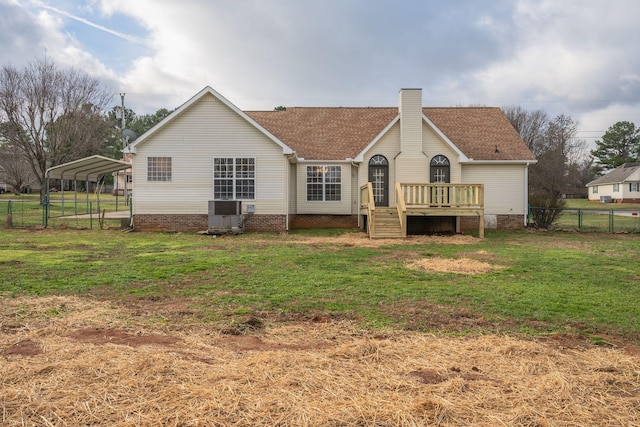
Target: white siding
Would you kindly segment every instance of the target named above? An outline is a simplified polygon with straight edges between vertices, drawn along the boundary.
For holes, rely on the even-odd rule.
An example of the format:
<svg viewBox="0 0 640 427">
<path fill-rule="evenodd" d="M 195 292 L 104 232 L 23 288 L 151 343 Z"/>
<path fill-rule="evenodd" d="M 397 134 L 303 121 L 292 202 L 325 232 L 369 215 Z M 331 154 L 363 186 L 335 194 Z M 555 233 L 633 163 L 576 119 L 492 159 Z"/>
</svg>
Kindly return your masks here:
<svg viewBox="0 0 640 427">
<path fill-rule="evenodd" d="M 359 211 L 359 194 L 360 196 L 358 181 L 358 174 L 359 168 L 352 165 L 350 170 L 351 174 L 351 215 L 357 215 Z"/>
<path fill-rule="evenodd" d="M 462 183 L 473 184 L 484 184 L 485 204 L 485 214 L 492 215 L 523 215 L 526 209 L 525 192 L 524 188 L 525 184 L 525 165 L 501 165 L 497 164 L 485 165 L 470 165 L 464 164 L 462 167 Z"/>
<path fill-rule="evenodd" d="M 203 97 L 137 147 L 137 153 L 133 156 L 134 214 L 206 214 L 208 210 L 208 200 L 213 200 L 213 157 L 251 157 L 256 159 L 256 200 L 243 202 L 243 211 L 247 204 L 255 204 L 255 214 L 286 214 L 286 170 L 288 163 L 279 146 L 209 93 Z M 147 182 L 147 157 L 172 157 L 172 180 L 168 182 Z"/>
<path fill-rule="evenodd" d="M 595 187 L 590 187 L 589 192 L 589 200 L 595 200 L 599 201 L 601 196 L 610 197 L 613 199 L 621 198 L 622 193 L 613 191 L 613 184 L 602 184 L 597 186 L 598 192 L 593 194 L 593 188 Z"/>
<path fill-rule="evenodd" d="M 297 212 L 297 164 L 289 164 L 289 190 L 288 188 L 289 196 L 289 206 L 288 206 L 290 214 L 296 214 Z"/>
</svg>

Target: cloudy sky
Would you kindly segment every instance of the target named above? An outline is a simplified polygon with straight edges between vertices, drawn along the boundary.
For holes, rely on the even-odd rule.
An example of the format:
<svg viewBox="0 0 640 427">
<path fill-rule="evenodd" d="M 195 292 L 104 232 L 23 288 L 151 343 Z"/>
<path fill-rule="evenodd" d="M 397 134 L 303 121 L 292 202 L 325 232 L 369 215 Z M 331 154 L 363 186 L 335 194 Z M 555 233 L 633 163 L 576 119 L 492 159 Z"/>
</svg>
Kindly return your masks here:
<svg viewBox="0 0 640 427">
<path fill-rule="evenodd" d="M 20 67 L 47 54 L 61 67 L 73 66 L 103 79 L 114 92 L 114 105 L 120 102 L 119 92 L 126 92 L 125 104 L 140 114 L 163 108 L 174 109 L 208 84 L 242 109 L 270 109 L 276 106 L 397 106 L 397 91 L 404 87 L 423 87 L 424 106 L 519 105 L 529 110 L 542 109 L 553 115 L 565 113 L 581 123 L 579 136 L 592 145 L 615 121 L 628 120 L 640 125 L 640 0 L 201 0 L 0 0 L 0 67 L 9 64 Z"/>
</svg>

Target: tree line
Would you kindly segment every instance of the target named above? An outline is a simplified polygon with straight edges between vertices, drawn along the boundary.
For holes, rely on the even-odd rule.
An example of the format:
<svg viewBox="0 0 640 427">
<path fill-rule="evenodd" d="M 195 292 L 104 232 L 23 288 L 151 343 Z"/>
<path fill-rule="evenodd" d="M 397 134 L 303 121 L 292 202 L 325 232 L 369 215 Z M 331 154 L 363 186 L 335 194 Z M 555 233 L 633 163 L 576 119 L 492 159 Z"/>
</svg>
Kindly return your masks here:
<svg viewBox="0 0 640 427">
<path fill-rule="evenodd" d="M 122 145 L 120 121 L 116 116 L 119 106 L 108 109 L 114 93 L 104 86 L 100 80 L 78 70 L 61 69 L 47 57 L 35 61 L 21 69 L 8 65 L 0 70 L 0 180 L 19 191 L 35 179 L 41 190 L 45 188 L 45 174 L 47 168 L 99 153 L 112 158 L 122 158 Z M 587 152 L 585 141 L 576 138 L 578 123 L 569 116 L 562 114 L 552 118 L 543 110 L 530 111 L 516 105 L 502 108 L 505 114 L 538 161 L 529 168 L 529 185 L 530 203 L 561 204 L 565 196 L 586 196 L 585 184 L 605 171 L 626 163 L 640 160 L 640 131 L 633 123 L 624 121 L 613 124 L 596 144 L 596 149 Z M 152 114 L 138 115 L 128 108 L 124 111 L 127 127 L 141 135 L 172 112 L 163 108 Z"/>
<path fill-rule="evenodd" d="M 636 162 L 640 159 L 640 129 L 629 121 L 620 121 L 611 126 L 595 144 L 596 148 L 592 150 L 587 150 L 586 142 L 577 137 L 578 123 L 569 116 L 562 114 L 552 118 L 543 110 L 526 110 L 518 105 L 503 107 L 503 111 L 521 137 L 537 159 L 537 163 L 529 167 L 529 191 L 530 203 L 537 206 L 561 206 L 563 198 L 574 196 L 583 197 L 587 195 L 585 184 L 606 172 L 625 163 Z"/>
</svg>

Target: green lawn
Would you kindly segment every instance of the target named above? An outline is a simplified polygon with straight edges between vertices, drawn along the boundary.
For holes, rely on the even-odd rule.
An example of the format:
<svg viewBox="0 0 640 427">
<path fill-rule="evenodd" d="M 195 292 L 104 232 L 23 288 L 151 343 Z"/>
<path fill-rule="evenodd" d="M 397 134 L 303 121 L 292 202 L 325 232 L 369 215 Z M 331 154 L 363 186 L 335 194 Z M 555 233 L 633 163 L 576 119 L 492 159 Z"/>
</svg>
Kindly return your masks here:
<svg viewBox="0 0 640 427">
<path fill-rule="evenodd" d="M 71 191 L 63 193 L 59 192 L 51 193 L 49 210 L 48 226 L 54 228 L 65 227 L 81 229 L 86 228 L 99 228 L 98 218 L 103 211 L 107 212 L 129 210 L 129 206 L 125 204 L 125 200 L 121 196 L 117 198 L 109 194 L 101 194 L 99 201 L 95 194 L 89 194 L 88 199 L 86 193 L 75 193 Z M 0 228 L 4 227 L 6 223 L 5 219 L 8 212 L 12 212 L 12 226 L 17 227 L 34 227 L 43 225 L 45 218 L 44 208 L 40 203 L 39 194 L 0 194 L 0 217 L 3 221 Z M 72 218 L 70 216 L 86 214 L 90 212 L 94 214 L 93 220 Z M 105 226 L 120 226 L 119 222 L 106 221 Z"/>
<path fill-rule="evenodd" d="M 382 328 L 386 327 L 457 333 L 476 332 L 538 333 L 567 332 L 590 335 L 613 334 L 637 341 L 640 336 L 640 275 L 638 268 L 640 236 L 487 230 L 487 238 L 448 242 L 401 240 L 385 246 L 364 246 L 369 240 L 341 240 L 343 231 L 305 232 L 282 235 L 257 233 L 217 238 L 199 235 L 108 231 L 42 231 L 0 230 L 0 299 L 28 295 L 78 295 L 110 300 L 118 304 L 147 307 L 155 321 L 171 323 L 180 313 L 192 322 L 237 323 L 250 316 L 278 321 L 316 318 L 353 319 L 365 327 Z M 425 259 L 434 263 L 442 259 L 469 259 L 495 267 L 487 273 L 469 275 L 450 272 L 432 272 L 407 268 L 409 262 Z"/>
</svg>

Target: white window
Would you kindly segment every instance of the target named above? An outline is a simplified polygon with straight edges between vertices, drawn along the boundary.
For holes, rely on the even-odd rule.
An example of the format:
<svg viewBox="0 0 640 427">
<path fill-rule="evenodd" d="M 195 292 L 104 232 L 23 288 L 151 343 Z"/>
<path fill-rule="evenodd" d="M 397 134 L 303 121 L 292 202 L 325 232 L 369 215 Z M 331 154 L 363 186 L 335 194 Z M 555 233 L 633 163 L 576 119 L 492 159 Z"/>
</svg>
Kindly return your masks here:
<svg viewBox="0 0 640 427">
<path fill-rule="evenodd" d="M 332 166 L 318 165 L 316 166 L 307 166 L 307 180 L 307 201 L 341 201 L 341 166 Z"/>
<path fill-rule="evenodd" d="M 613 184 L 613 192 L 619 192 L 619 184 L 617 183 L 615 184 Z"/>
<path fill-rule="evenodd" d="M 597 194 L 598 192 L 598 186 L 596 185 L 597 186 L 593 186 L 592 189 L 593 194 Z"/>
<path fill-rule="evenodd" d="M 230 158 L 214 158 L 214 200 L 250 200 L 255 199 L 255 158 Z"/>
<path fill-rule="evenodd" d="M 148 157 L 147 172 L 147 181 L 171 181 L 172 177 L 172 172 L 171 157 Z"/>
<path fill-rule="evenodd" d="M 634 182 L 636 183 L 630 183 L 629 186 L 629 191 L 632 192 L 640 192 L 640 183 L 638 182 Z"/>
</svg>

